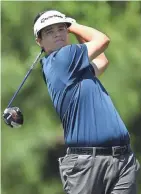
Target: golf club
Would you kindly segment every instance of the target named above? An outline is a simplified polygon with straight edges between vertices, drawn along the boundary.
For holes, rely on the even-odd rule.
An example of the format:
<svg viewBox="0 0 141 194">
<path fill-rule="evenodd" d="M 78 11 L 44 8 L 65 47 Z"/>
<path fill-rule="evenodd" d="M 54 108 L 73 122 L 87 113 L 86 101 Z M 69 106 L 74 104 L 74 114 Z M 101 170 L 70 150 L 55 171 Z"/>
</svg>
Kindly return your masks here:
<svg viewBox="0 0 141 194">
<path fill-rule="evenodd" d="M 17 90 L 11 99 L 7 107 L 8 109 L 10 107 L 13 101 L 19 92 L 26 80 L 34 67 L 41 55 L 44 51 L 44 49 L 41 49 L 40 53 L 38 55 L 33 63 L 31 67 L 25 76 L 22 82 Z"/>
</svg>

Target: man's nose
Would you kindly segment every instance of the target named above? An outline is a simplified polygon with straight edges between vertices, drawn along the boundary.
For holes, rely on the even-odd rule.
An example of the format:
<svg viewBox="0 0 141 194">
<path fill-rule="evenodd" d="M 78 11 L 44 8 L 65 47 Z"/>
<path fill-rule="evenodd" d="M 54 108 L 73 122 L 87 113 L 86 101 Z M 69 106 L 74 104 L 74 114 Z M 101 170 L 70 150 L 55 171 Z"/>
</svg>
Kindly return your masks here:
<svg viewBox="0 0 141 194">
<path fill-rule="evenodd" d="M 57 37 L 61 35 L 59 30 L 56 30 L 55 33 L 55 37 Z"/>
</svg>

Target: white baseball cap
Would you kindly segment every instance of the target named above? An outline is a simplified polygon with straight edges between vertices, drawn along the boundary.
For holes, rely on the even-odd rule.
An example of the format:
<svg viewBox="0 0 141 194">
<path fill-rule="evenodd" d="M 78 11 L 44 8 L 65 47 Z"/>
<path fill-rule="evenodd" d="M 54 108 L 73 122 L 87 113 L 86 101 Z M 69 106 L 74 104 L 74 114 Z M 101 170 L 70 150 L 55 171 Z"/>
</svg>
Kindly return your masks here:
<svg viewBox="0 0 141 194">
<path fill-rule="evenodd" d="M 66 16 L 63 14 L 55 10 L 52 10 L 48 11 L 42 14 L 35 23 L 34 26 L 34 34 L 37 38 L 38 34 L 39 31 L 47 26 L 54 24 L 61 23 L 66 23 L 66 24 L 68 28 L 71 24 L 71 22 L 67 21 Z"/>
</svg>

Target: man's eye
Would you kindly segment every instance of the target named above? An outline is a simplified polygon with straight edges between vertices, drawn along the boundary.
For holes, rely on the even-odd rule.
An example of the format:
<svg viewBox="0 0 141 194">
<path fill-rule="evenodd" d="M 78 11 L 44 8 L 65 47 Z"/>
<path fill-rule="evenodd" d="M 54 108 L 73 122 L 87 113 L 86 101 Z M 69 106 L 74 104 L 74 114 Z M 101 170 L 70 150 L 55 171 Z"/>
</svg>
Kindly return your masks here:
<svg viewBox="0 0 141 194">
<path fill-rule="evenodd" d="M 52 34 L 54 32 L 50 30 L 51 31 L 47 31 L 44 33 L 48 34 Z"/>
<path fill-rule="evenodd" d="M 65 29 L 63 28 L 59 28 L 59 31 L 63 31 Z"/>
</svg>

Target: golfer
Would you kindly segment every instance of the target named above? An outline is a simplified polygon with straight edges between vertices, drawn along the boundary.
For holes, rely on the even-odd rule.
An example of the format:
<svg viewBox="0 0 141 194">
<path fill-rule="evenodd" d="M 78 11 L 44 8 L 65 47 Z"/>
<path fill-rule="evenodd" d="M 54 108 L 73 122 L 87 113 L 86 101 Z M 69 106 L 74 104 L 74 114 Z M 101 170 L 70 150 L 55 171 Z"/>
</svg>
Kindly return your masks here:
<svg viewBox="0 0 141 194">
<path fill-rule="evenodd" d="M 106 69 L 108 65 L 108 61 L 104 53 L 104 52 L 108 47 L 110 40 L 105 34 L 93 28 L 79 24 L 74 20 L 55 10 L 51 10 L 38 14 L 34 21 L 34 34 L 38 45 L 43 48 L 46 54 L 41 60 L 43 75 L 50 96 L 54 106 L 61 120 L 64 131 L 64 137 L 65 145 L 67 146 L 66 155 L 59 159 L 59 163 L 60 173 L 65 193 L 70 194 L 136 194 L 136 177 L 140 166 L 133 153 L 130 146 L 130 137 L 128 131 L 114 105 L 108 93 L 98 78 Z M 79 41 L 79 44 L 69 44 L 69 33 L 74 34 Z"/>
</svg>

